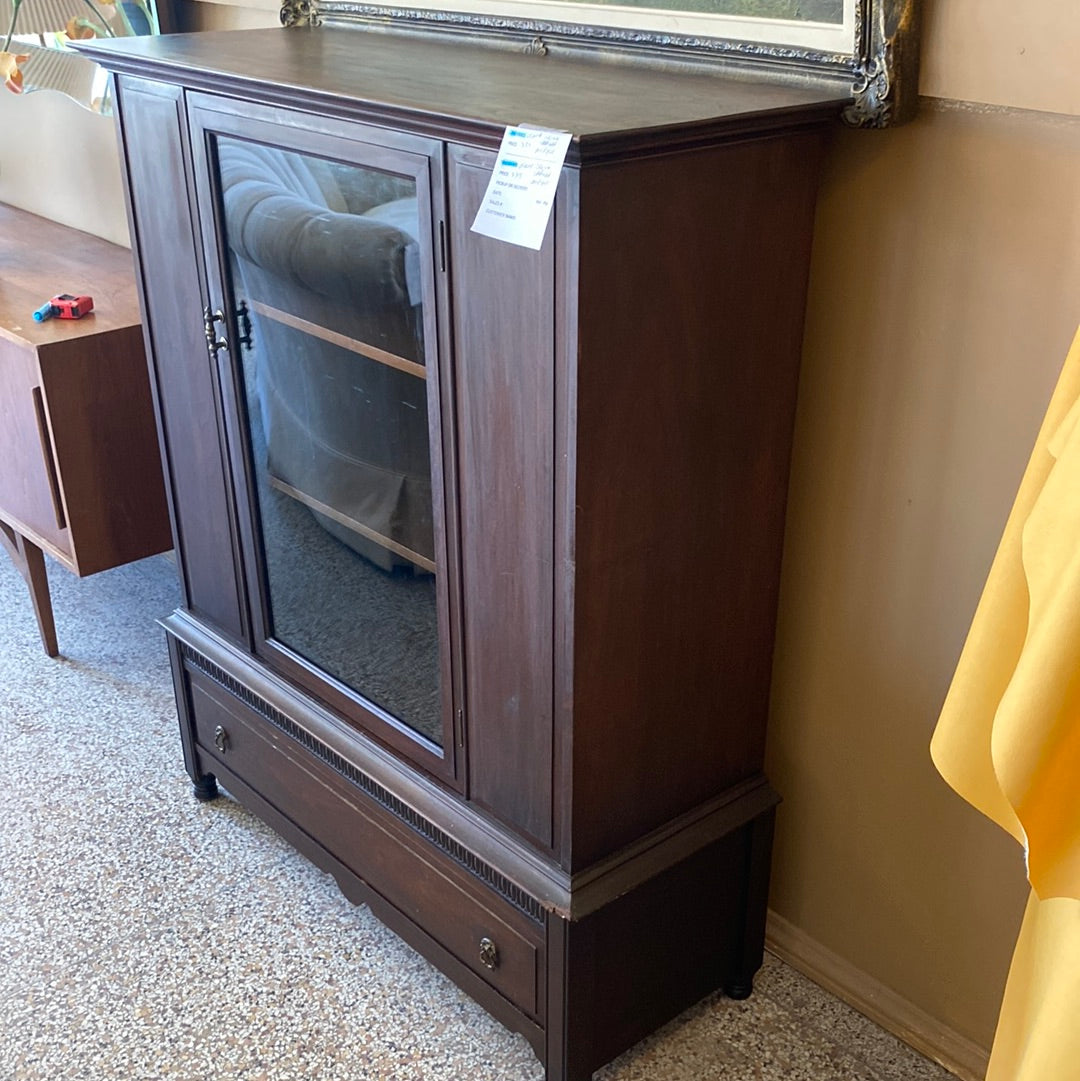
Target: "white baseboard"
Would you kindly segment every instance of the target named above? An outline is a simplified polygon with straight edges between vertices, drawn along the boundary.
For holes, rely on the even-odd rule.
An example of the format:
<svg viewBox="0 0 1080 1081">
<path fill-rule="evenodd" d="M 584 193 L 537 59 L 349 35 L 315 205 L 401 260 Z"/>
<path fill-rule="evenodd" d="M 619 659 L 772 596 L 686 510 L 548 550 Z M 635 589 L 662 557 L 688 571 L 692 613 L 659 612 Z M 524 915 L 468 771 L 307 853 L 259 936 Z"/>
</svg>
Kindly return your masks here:
<svg viewBox="0 0 1080 1081">
<path fill-rule="evenodd" d="M 966 1037 L 960 1035 L 845 960 L 822 946 L 787 920 L 770 910 L 767 917 L 766 948 L 776 956 L 907 1044 L 944 1067 L 963 1081 L 984 1081 L 989 1057 L 986 1050 Z"/>
</svg>

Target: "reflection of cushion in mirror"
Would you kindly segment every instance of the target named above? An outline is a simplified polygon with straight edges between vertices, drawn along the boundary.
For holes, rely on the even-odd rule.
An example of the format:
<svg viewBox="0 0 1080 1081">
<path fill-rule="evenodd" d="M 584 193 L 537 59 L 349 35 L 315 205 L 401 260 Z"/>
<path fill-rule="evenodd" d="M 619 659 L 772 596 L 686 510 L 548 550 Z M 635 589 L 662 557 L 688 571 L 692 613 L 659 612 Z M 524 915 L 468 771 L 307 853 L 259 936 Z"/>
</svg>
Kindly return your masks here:
<svg viewBox="0 0 1080 1081">
<path fill-rule="evenodd" d="M 305 503 L 327 531 L 385 569 L 416 564 L 364 535 L 367 531 L 431 560 L 434 552 L 426 397 L 419 301 L 422 295 L 415 195 L 411 181 L 233 139 L 221 139 L 219 149 L 228 232 L 237 284 L 252 311 L 254 379 L 272 483 Z M 419 375 L 370 359 L 379 351 L 412 363 Z"/>
</svg>

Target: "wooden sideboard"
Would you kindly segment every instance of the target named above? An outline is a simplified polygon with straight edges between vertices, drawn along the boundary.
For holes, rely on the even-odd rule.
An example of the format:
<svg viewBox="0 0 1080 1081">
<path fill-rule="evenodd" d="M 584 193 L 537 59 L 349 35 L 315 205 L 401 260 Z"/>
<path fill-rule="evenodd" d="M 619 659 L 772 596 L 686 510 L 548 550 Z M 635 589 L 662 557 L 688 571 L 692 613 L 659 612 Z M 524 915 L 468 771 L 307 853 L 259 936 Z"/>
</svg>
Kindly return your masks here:
<svg viewBox="0 0 1080 1081">
<path fill-rule="evenodd" d="M 51 657 L 59 654 L 43 552 L 82 577 L 167 550 L 173 546 L 130 252 L 119 246 L 7 205 L 0 205 L 0 541 L 27 580 L 45 650 Z M 32 313 L 51 297 L 66 292 L 92 295 L 96 310 L 81 319 L 35 321 Z"/>
</svg>

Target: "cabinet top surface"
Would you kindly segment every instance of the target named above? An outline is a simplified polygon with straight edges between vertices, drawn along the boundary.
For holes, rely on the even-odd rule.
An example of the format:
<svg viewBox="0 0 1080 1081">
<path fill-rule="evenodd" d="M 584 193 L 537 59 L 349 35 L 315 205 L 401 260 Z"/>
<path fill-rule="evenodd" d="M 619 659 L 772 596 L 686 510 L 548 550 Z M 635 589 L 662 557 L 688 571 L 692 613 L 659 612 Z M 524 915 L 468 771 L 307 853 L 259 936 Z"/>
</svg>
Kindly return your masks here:
<svg viewBox="0 0 1080 1081">
<path fill-rule="evenodd" d="M 0 203 L 0 338 L 33 348 L 139 325 L 140 319 L 131 251 L 89 234 Z M 52 297 L 64 293 L 92 296 L 95 310 L 79 320 L 53 319 L 35 323 L 32 313 Z"/>
<path fill-rule="evenodd" d="M 83 50 L 111 69 L 226 93 L 253 93 L 284 103 L 293 99 L 301 108 L 350 109 L 435 132 L 461 130 L 488 142 L 508 124 L 528 124 L 572 132 L 578 145 L 625 133 L 692 128 L 700 135 L 809 122 L 836 114 L 848 95 L 835 88 L 781 86 L 698 73 L 667 73 L 576 56 L 554 55 L 539 56 L 459 40 L 442 40 L 410 34 L 295 27 L 184 34 L 79 43 Z"/>
</svg>

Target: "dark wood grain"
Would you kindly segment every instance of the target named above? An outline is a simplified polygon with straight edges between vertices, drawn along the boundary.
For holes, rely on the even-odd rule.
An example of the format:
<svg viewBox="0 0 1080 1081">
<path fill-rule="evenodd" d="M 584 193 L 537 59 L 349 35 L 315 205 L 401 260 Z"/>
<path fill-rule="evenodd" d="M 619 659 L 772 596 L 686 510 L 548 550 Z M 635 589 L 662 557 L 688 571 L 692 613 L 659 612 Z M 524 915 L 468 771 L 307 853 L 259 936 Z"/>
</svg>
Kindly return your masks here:
<svg viewBox="0 0 1080 1081">
<path fill-rule="evenodd" d="M 348 115 L 397 129 L 439 134 L 478 145 L 497 145 L 505 125 L 527 123 L 575 133 L 568 161 L 575 163 L 641 148 L 640 131 L 651 128 L 651 144 L 711 141 L 743 131 L 819 123 L 850 99 L 846 91 L 801 88 L 685 72 L 677 75 L 570 55 L 539 56 L 478 45 L 461 39 L 439 40 L 411 34 L 334 33 L 297 27 L 139 38 L 78 44 L 80 48 L 114 70 L 132 70 L 202 88 L 248 94 L 258 84 L 258 96 L 284 104 L 306 105 L 326 115 Z"/>
<path fill-rule="evenodd" d="M 740 921 L 743 900 L 740 876 L 731 872 L 743 861 L 749 827 L 714 843 L 583 920 L 562 925 L 555 940 L 562 939 L 566 994 L 564 1040 L 549 1047 L 548 1081 L 586 1081 L 594 1071 L 726 981 L 739 962 L 742 937 Z M 763 954 L 763 938 L 752 945 L 759 968 Z"/>
<path fill-rule="evenodd" d="M 601 990 L 598 984 L 595 960 L 595 939 L 589 928 L 552 915 L 548 922 L 549 992 L 548 1020 L 544 1053 L 545 1081 L 590 1081 L 595 1067 L 594 1043 L 595 1015 Z"/>
<path fill-rule="evenodd" d="M 328 851 L 372 886 L 382 897 L 457 955 L 480 977 L 534 1018 L 542 1018 L 543 1003 L 537 995 L 541 955 L 541 929 L 432 850 L 421 851 L 407 842 L 407 827 L 356 790 L 349 794 L 326 766 L 300 756 L 294 747 L 237 700 L 198 672 L 188 672 L 196 747 L 205 773 L 217 773 L 223 767 L 242 775 L 270 804 L 290 808 L 290 818 L 306 833 L 320 836 Z M 488 937 L 497 949 L 492 967 L 481 960 L 480 942 Z M 350 828 L 326 830 L 325 824 L 349 820 Z"/>
<path fill-rule="evenodd" d="M 761 769 L 790 451 L 819 149 L 815 135 L 733 144 L 676 159 L 644 160 L 584 173 L 581 180 L 581 321 L 577 395 L 574 650 L 574 830 L 572 867 L 584 867 L 666 820 Z"/>
<path fill-rule="evenodd" d="M 135 80 L 118 88 L 118 97 L 123 116 L 123 136 L 129 173 L 130 213 L 133 223 L 142 302 L 146 312 L 145 330 L 153 363 L 160 423 L 168 451 L 168 470 L 173 522 L 187 604 L 237 637 L 246 632 L 227 466 L 217 408 L 217 394 L 203 332 L 201 274 L 194 237 L 181 130 L 180 95 L 175 89 Z M 164 195 L 161 177 L 168 176 L 172 191 Z"/>
<path fill-rule="evenodd" d="M 744 833 L 744 843 L 746 875 L 743 881 L 743 893 L 740 916 L 732 916 L 732 923 L 742 930 L 734 963 L 724 978 L 723 989 L 731 998 L 744 999 L 752 994 L 754 977 L 761 966 L 763 959 L 775 818 L 775 811 L 757 817 Z"/>
<path fill-rule="evenodd" d="M 176 638 L 196 657 L 206 659 L 206 667 L 223 685 L 230 686 L 265 717 L 284 719 L 300 733 L 297 737 L 310 752 L 329 760 L 348 764 L 348 770 L 366 790 L 384 790 L 416 817 L 418 832 L 431 839 L 437 829 L 487 865 L 498 869 L 546 909 L 569 913 L 571 879 L 550 860 L 481 810 L 382 743 L 342 721 L 341 716 L 266 665 L 263 660 L 214 629 L 202 616 L 178 609 L 163 621 L 171 643 Z M 489 877 L 473 865 L 478 878 Z"/>
<path fill-rule="evenodd" d="M 215 730 L 224 704 L 226 721 L 238 715 L 245 725 L 251 724 L 250 739 L 263 746 L 247 760 L 255 763 L 255 779 L 261 779 L 260 764 L 268 754 L 271 761 L 280 753 L 272 744 L 265 744 L 266 727 L 235 699 L 230 701 L 219 686 L 195 696 L 176 637 L 167 634 L 185 741 L 185 754 L 190 750 L 189 771 L 199 782 L 213 784 L 219 779 L 232 796 L 260 817 L 317 866 L 333 875 L 345 896 L 355 904 L 367 904 L 375 915 L 451 978 L 502 1023 L 524 1035 L 540 1055 L 544 1045 L 544 1027 L 511 1002 L 493 981 L 481 976 L 413 918 L 393 904 L 380 892 L 391 879 L 376 866 L 369 879 L 360 876 L 369 863 L 345 862 L 335 854 L 338 836 L 321 827 L 311 834 L 290 818 L 296 790 L 291 784 L 287 815 L 251 784 L 251 776 L 243 776 L 232 767 L 245 767 L 243 762 L 224 763 L 228 754 L 207 755 L 195 742 L 196 723 L 203 725 L 215 717 Z M 517 917 L 503 909 L 501 917 L 510 920 L 513 935 L 521 937 L 517 948 L 538 949 L 535 988 L 521 982 L 523 993 L 540 1004 L 541 1016 L 546 998 L 546 958 L 542 938 L 534 926 L 517 923 Z M 450 869 L 448 881 L 454 889 L 469 895 L 479 907 L 500 909 L 500 901 L 477 893 L 477 885 Z M 356 798 L 355 793 L 345 796 L 341 790 L 341 779 L 305 758 L 299 776 L 302 781 L 313 774 L 340 798 Z M 209 710 L 209 716 L 196 718 L 196 701 Z M 403 850 L 417 850 L 416 838 L 403 842 Z M 363 835 L 346 839 L 348 844 L 362 846 Z M 432 853 L 425 850 L 425 859 L 433 859 Z"/>
<path fill-rule="evenodd" d="M 539 252 L 499 242 L 469 231 L 488 181 L 492 156 L 475 151 L 450 155 L 450 189 L 456 359 L 463 587 L 467 601 L 464 611 L 467 714 L 471 797 L 548 848 L 553 840 L 551 785 L 552 739 L 553 547 L 553 451 L 551 423 L 554 389 L 554 262 L 551 232 Z M 481 305 L 469 301 L 474 297 L 492 298 Z"/>
</svg>

